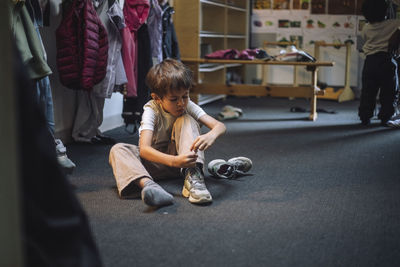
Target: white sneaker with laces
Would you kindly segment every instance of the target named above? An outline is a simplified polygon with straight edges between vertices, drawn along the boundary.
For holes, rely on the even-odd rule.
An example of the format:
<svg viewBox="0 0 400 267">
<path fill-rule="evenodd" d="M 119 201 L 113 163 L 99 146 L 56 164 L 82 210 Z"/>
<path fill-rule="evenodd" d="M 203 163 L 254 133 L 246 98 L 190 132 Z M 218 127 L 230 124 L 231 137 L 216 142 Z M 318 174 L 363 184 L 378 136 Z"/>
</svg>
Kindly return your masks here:
<svg viewBox="0 0 400 267">
<path fill-rule="evenodd" d="M 244 157 L 236 157 L 228 160 L 228 163 L 230 163 L 236 166 L 236 169 L 242 172 L 247 172 L 251 169 L 252 165 L 252 161 L 248 158 Z"/>
<path fill-rule="evenodd" d="M 211 175 L 217 178 L 229 179 L 233 179 L 243 175 L 250 170 L 252 166 L 252 162 L 249 158 L 243 157 L 236 157 L 230 159 L 226 161 L 222 159 L 216 159 L 209 162 L 208 166 L 208 170 Z"/>
<path fill-rule="evenodd" d="M 191 168 L 186 170 L 186 174 L 183 187 L 182 194 L 183 196 L 188 198 L 189 202 L 194 203 L 205 203 L 212 202 L 212 198 L 210 193 L 206 187 L 204 179 L 204 175 L 199 167 Z"/>
<path fill-rule="evenodd" d="M 397 120 L 389 120 L 387 123 L 388 126 L 392 128 L 400 128 L 400 119 L 395 119 Z"/>
</svg>

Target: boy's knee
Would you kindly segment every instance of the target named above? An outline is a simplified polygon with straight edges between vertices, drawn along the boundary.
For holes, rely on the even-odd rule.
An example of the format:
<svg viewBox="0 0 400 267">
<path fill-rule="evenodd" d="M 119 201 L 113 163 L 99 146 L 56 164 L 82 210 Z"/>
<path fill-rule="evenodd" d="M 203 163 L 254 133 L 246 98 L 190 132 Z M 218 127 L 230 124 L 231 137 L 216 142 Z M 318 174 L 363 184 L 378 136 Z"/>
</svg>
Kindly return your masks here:
<svg viewBox="0 0 400 267">
<path fill-rule="evenodd" d="M 175 122 L 175 126 L 180 126 L 188 124 L 194 124 L 198 125 L 198 123 L 193 117 L 188 114 L 185 114 L 177 118 Z"/>
<path fill-rule="evenodd" d="M 118 151 L 119 151 L 124 148 L 124 145 L 122 143 L 118 143 L 114 145 L 113 145 L 111 149 L 110 150 L 110 155 L 114 154 Z"/>
<path fill-rule="evenodd" d="M 113 145 L 111 149 L 110 150 L 110 157 L 114 157 L 115 155 L 126 154 L 130 154 L 128 155 L 135 154 L 133 155 L 139 154 L 139 150 L 138 150 L 137 146 L 132 145 L 124 143 L 118 143 L 114 145 Z"/>
</svg>

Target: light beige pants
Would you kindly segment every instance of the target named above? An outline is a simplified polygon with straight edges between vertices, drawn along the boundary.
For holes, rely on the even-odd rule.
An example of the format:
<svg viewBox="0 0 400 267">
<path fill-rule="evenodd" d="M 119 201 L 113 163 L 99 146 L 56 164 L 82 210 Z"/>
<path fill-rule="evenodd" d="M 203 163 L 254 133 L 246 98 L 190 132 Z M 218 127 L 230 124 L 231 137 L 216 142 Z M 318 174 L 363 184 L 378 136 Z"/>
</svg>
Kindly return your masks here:
<svg viewBox="0 0 400 267">
<path fill-rule="evenodd" d="M 180 168 L 171 167 L 161 164 L 148 161 L 139 157 L 139 146 L 123 143 L 118 143 L 111 148 L 109 158 L 109 162 L 112 167 L 119 194 L 121 198 L 138 197 L 141 189 L 134 183 L 135 180 L 146 177 L 156 180 L 160 179 L 181 177 Z M 197 121 L 187 114 L 178 118 L 175 122 L 172 131 L 170 143 L 161 147 L 156 144 L 152 146 L 161 152 L 173 155 L 186 153 L 190 151 L 190 147 L 195 139 L 200 135 L 200 127 Z M 198 151 L 198 157 L 197 162 L 204 165 L 204 151 Z"/>
<path fill-rule="evenodd" d="M 77 91 L 77 110 L 74 119 L 72 134 L 73 141 L 90 142 L 91 138 L 101 133 L 99 129 L 103 121 L 103 111 L 105 100 L 105 98 L 99 97 L 93 93 L 85 91 Z"/>
</svg>

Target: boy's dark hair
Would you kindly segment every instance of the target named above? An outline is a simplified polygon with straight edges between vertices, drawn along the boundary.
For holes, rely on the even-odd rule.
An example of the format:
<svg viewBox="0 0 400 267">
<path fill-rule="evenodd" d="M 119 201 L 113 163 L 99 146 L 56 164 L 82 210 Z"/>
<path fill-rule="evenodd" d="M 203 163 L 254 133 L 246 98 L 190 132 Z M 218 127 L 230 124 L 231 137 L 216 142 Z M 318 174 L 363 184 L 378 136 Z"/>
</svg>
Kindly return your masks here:
<svg viewBox="0 0 400 267">
<path fill-rule="evenodd" d="M 187 89 L 191 89 L 193 85 L 193 72 L 181 62 L 174 59 L 166 59 L 158 64 L 152 67 L 149 71 L 146 77 L 146 82 L 147 86 L 151 89 L 151 92 L 156 94 L 161 98 L 165 95 L 172 90 Z"/>
<path fill-rule="evenodd" d="M 388 8 L 388 3 L 384 0 L 364 0 L 361 10 L 364 16 L 369 23 L 381 22 L 381 21 L 385 20 Z"/>
</svg>

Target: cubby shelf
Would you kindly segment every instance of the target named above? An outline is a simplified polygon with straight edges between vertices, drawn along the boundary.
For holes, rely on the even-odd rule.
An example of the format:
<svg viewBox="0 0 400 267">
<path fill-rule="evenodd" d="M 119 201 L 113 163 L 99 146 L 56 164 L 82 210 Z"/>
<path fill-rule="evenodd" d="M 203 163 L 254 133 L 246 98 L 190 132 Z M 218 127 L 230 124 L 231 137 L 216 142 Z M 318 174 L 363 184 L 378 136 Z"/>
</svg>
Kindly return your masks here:
<svg viewBox="0 0 400 267">
<path fill-rule="evenodd" d="M 201 54 L 201 46 L 205 45 L 209 46 L 211 52 L 224 49 L 233 49 L 242 50 L 248 48 L 249 0 L 174 0 L 173 5 L 176 12 L 173 17 L 176 32 L 180 46 L 181 58 L 199 58 L 204 55 Z M 245 73 L 245 67 L 241 64 L 227 64 L 208 66 L 194 64 L 190 66 L 194 72 L 195 79 L 196 83 L 203 83 L 203 84 L 219 82 L 225 83 L 227 71 L 232 71 L 237 72 L 240 76 L 244 77 Z M 197 101 L 202 104 L 202 98 L 213 99 L 216 97 L 203 96 L 199 95 Z"/>
</svg>

